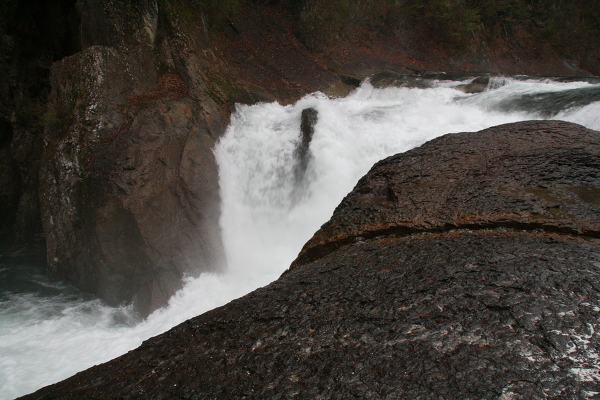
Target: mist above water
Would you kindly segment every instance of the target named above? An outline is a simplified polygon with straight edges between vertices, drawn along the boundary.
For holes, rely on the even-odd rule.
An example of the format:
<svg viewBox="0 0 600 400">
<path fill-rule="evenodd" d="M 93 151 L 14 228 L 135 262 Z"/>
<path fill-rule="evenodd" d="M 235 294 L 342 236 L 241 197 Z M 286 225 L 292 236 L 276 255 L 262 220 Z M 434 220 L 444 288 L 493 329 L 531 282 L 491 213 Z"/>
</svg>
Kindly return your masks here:
<svg viewBox="0 0 600 400">
<path fill-rule="evenodd" d="M 79 371 L 114 358 L 140 345 L 143 340 L 165 331 L 181 322 L 243 295 L 278 278 L 294 259 L 303 245 L 321 225 L 329 219 L 335 207 L 375 162 L 390 155 L 410 149 L 443 134 L 479 130 L 492 126 L 515 121 L 550 117 L 579 123 L 592 129 L 600 130 L 600 86 L 584 82 L 561 83 L 548 80 L 493 78 L 485 92 L 478 94 L 464 94 L 455 87 L 466 82 L 434 81 L 431 89 L 392 88 L 375 89 L 367 82 L 346 98 L 330 99 L 319 93 L 306 96 L 294 105 L 284 106 L 274 103 L 238 107 L 224 136 L 215 149 L 219 167 L 222 202 L 222 231 L 228 262 L 228 271 L 222 274 L 206 273 L 197 278 L 189 278 L 165 308 L 156 311 L 145 320 L 139 320 L 129 307 L 111 308 L 64 285 L 51 284 L 47 281 L 34 260 L 19 258 L 18 254 L 5 254 L 0 257 L 0 282 L 12 282 L 0 289 L 0 400 L 11 399 L 68 377 Z M 304 181 L 300 185 L 294 177 L 294 152 L 300 140 L 300 117 L 302 110 L 309 107 L 318 110 L 318 119 L 310 149 L 310 158 Z"/>
</svg>

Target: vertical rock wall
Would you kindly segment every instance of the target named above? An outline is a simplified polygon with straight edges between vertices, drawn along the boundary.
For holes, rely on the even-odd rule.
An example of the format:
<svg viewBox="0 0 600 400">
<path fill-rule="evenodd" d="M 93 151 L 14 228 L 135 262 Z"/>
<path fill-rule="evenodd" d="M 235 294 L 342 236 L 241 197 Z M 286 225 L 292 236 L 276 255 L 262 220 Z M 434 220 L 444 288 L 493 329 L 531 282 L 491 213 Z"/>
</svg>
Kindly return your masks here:
<svg viewBox="0 0 600 400">
<path fill-rule="evenodd" d="M 160 15 L 155 1 L 132 2 L 84 1 L 77 4 L 82 18 L 82 51 L 54 64 L 52 71 L 51 113 L 44 136 L 44 148 L 41 175 L 41 199 L 44 228 L 47 239 L 49 272 L 55 277 L 69 281 L 84 290 L 95 293 L 112 305 L 134 302 L 143 316 L 160 306 L 181 286 L 182 275 L 223 268 L 224 258 L 219 229 L 219 196 L 216 165 L 212 151 L 215 142 L 228 123 L 228 109 L 218 105 L 206 95 L 201 77 L 194 75 L 200 82 L 190 84 L 189 69 L 199 68 L 198 63 L 180 57 L 168 32 L 165 15 Z"/>
</svg>

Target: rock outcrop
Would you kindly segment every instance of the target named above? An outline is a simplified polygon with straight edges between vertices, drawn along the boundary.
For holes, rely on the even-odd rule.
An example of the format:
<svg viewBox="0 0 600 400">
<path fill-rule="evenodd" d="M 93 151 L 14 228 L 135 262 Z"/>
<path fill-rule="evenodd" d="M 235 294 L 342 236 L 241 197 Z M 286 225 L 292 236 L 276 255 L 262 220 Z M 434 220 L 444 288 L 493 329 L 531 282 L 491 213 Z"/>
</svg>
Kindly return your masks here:
<svg viewBox="0 0 600 400">
<path fill-rule="evenodd" d="M 228 123 L 228 112 L 208 96 L 205 81 L 185 82 L 181 76 L 200 76 L 198 63 L 180 58 L 176 47 L 181 44 L 168 35 L 155 2 L 117 3 L 87 1 L 79 4 L 82 17 L 82 31 L 91 33 L 82 37 L 84 50 L 53 65 L 52 86 L 41 173 L 41 205 L 48 250 L 48 268 L 52 276 L 65 280 L 86 291 L 95 293 L 112 305 L 134 302 L 143 316 L 160 306 L 180 287 L 183 275 L 222 268 L 224 259 L 218 223 L 219 207 L 217 172 L 212 150 L 214 143 Z M 102 31 L 94 29 L 101 23 L 107 24 Z"/>
<path fill-rule="evenodd" d="M 377 163 L 337 208 L 331 220 L 308 242 L 293 267 L 277 281 L 227 305 L 190 320 L 146 342 L 142 346 L 110 362 L 84 371 L 65 381 L 40 390 L 24 399 L 137 398 L 236 399 L 328 398 L 421 399 L 575 399 L 596 397 L 599 385 L 600 311 L 600 133 L 570 123 L 537 121 L 505 125 L 475 133 L 451 134 Z"/>
<path fill-rule="evenodd" d="M 295 151 L 296 164 L 294 170 L 295 179 L 297 184 L 302 183 L 310 160 L 310 144 L 314 134 L 315 126 L 318 120 L 318 111 L 313 108 L 306 108 L 301 112 L 300 135 L 300 140 Z"/>
<path fill-rule="evenodd" d="M 503 228 L 517 230 L 537 230 L 578 236 L 600 237 L 600 228 L 597 207 L 600 203 L 597 171 L 600 167 L 598 133 L 566 122 L 532 121 L 491 128 L 481 132 L 443 136 L 405 154 L 391 157 L 376 164 L 337 208 L 333 218 L 323 226 L 304 247 L 292 267 L 303 264 L 330 252 L 334 249 L 357 241 L 383 236 L 400 236 L 422 233 L 435 233 L 458 229 L 478 230 Z"/>
</svg>

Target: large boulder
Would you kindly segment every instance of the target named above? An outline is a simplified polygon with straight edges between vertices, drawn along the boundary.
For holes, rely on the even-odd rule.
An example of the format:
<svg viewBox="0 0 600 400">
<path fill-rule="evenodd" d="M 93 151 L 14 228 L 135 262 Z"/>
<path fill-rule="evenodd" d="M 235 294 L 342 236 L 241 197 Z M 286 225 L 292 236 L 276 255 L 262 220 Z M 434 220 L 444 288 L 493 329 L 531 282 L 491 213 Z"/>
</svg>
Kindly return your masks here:
<svg viewBox="0 0 600 400">
<path fill-rule="evenodd" d="M 351 193 L 338 206 L 332 219 L 324 225 L 303 248 L 292 267 L 305 263 L 346 244 L 382 236 L 404 236 L 410 234 L 443 232 L 460 229 L 504 229 L 551 232 L 581 236 L 597 237 L 600 230 L 598 214 L 599 197 L 597 172 L 600 165 L 597 150 L 599 146 L 597 132 L 562 121 L 532 121 L 500 126 L 477 132 L 443 136 L 405 154 L 390 157 L 377 163 L 366 177 L 362 178 Z"/>
<path fill-rule="evenodd" d="M 25 397 L 31 399 L 123 398 L 318 399 L 575 399 L 596 397 L 600 383 L 600 320 L 600 246 L 600 133 L 563 122 L 526 122 L 501 126 L 476 133 L 449 134 L 406 153 L 393 156 L 376 164 L 339 206 L 330 221 L 310 240 L 292 269 L 275 282 L 229 304 L 192 319 L 148 341 L 134 351 Z"/>
</svg>

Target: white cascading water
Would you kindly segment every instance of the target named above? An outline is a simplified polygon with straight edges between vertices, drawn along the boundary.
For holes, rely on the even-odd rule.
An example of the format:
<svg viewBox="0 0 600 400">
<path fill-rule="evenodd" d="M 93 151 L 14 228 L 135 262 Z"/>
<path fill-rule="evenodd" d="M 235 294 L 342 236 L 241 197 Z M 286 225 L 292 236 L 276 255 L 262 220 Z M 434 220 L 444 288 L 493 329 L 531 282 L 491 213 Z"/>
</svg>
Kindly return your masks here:
<svg viewBox="0 0 600 400">
<path fill-rule="evenodd" d="M 499 104 L 522 95 L 598 87 L 584 82 L 559 83 L 546 80 L 518 80 L 507 78 L 495 78 L 487 91 L 477 95 L 465 94 L 453 88 L 463 82 L 437 81 L 432 89 L 389 88 L 377 89 L 366 83 L 346 98 L 330 99 L 319 93 L 307 96 L 294 105 L 284 106 L 274 103 L 238 107 L 227 132 L 215 150 L 219 166 L 223 207 L 222 226 L 229 267 L 224 274 L 202 274 L 199 278 L 188 278 L 184 287 L 170 301 L 168 306 L 155 312 L 143 321 L 136 320 L 130 309 L 105 307 L 99 300 L 87 299 L 66 286 L 49 284 L 42 275 L 33 275 L 36 285 L 48 289 L 43 295 L 33 290 L 11 291 L 7 288 L 0 297 L 0 400 L 9 400 L 68 377 L 79 371 L 114 358 L 140 345 L 143 340 L 158 334 L 183 321 L 227 302 L 278 278 L 294 259 L 303 245 L 321 225 L 328 220 L 335 207 L 375 162 L 387 156 L 410 149 L 438 136 L 448 133 L 478 130 L 503 123 L 540 118 L 539 114 L 526 111 L 503 111 Z M 294 175 L 294 151 L 299 140 L 301 111 L 309 106 L 318 110 L 318 120 L 311 146 L 311 157 L 304 184 L 298 189 Z M 600 101 L 589 104 L 561 111 L 552 118 L 572 121 L 600 131 Z M 0 274 L 9 270 L 5 257 L 0 259 Z"/>
</svg>

